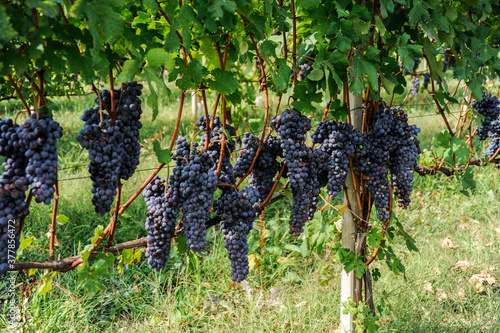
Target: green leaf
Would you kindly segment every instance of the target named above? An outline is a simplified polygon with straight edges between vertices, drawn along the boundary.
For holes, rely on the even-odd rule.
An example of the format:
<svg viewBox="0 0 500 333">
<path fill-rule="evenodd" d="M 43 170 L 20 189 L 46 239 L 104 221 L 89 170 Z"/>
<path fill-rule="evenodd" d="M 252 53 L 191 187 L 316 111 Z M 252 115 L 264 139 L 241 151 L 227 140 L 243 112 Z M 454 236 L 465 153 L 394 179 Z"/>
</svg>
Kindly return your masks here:
<svg viewBox="0 0 500 333">
<path fill-rule="evenodd" d="M 287 244 L 286 243 L 285 248 L 291 251 L 299 253 L 299 254 L 303 252 L 302 251 L 301 248 L 296 245 L 292 244 Z"/>
<path fill-rule="evenodd" d="M 209 10 L 214 18 L 220 18 L 224 15 L 224 11 L 231 15 L 235 13 L 236 8 L 236 4 L 232 1 L 222 0 L 215 0 L 213 4 L 209 6 Z"/>
<path fill-rule="evenodd" d="M 22 241 L 19 247 L 19 251 L 21 251 L 25 249 L 31 245 L 32 243 L 36 241 L 36 238 L 33 236 L 30 237 L 23 240 Z"/>
<path fill-rule="evenodd" d="M 57 215 L 56 220 L 56 221 L 59 225 L 63 225 L 69 222 L 69 218 L 67 216 L 63 215 Z M 48 215 L 50 216 L 51 220 L 53 216 L 53 214 L 52 213 Z"/>
<path fill-rule="evenodd" d="M 143 3 L 146 8 L 150 10 L 151 10 L 152 13 L 155 14 L 158 12 L 158 5 L 156 1 L 154 0 L 143 0 Z"/>
<path fill-rule="evenodd" d="M 148 62 L 148 66 L 156 70 L 162 65 L 169 71 L 174 70 L 175 62 L 171 55 L 165 50 L 161 48 L 155 48 L 149 50 L 147 54 L 146 59 Z"/>
<path fill-rule="evenodd" d="M 394 5 L 393 0 L 381 0 L 380 3 L 380 7 L 382 16 L 385 20 L 386 17 L 387 19 L 388 13 L 392 13 L 394 10 Z"/>
<path fill-rule="evenodd" d="M 307 77 L 309 80 L 314 81 L 320 81 L 324 76 L 324 71 L 321 69 L 315 69 L 311 71 Z"/>
<path fill-rule="evenodd" d="M 51 290 L 52 285 L 51 285 L 53 277 L 58 273 L 54 271 L 46 271 L 42 279 L 42 283 L 39 284 L 37 288 L 37 293 L 41 296 L 42 296 L 46 293 Z"/>
<path fill-rule="evenodd" d="M 310 10 L 318 7 L 321 2 L 321 0 L 297 0 L 296 2 L 296 6 L 298 6 L 307 10 Z"/>
<path fill-rule="evenodd" d="M 229 94 L 235 92 L 238 86 L 238 82 L 233 73 L 216 68 L 216 69 L 212 70 L 211 74 L 214 79 L 207 82 L 209 87 L 214 90 L 224 95 Z"/>
<path fill-rule="evenodd" d="M 102 43 L 107 43 L 114 44 L 118 39 L 122 37 L 124 29 L 124 20 L 120 8 L 123 4 L 123 0 L 111 0 L 107 1 L 95 0 L 77 0 L 70 10 L 70 14 L 78 19 L 83 15 L 87 20 L 87 26 L 93 38 L 93 46 L 91 50 L 93 57 L 94 68 L 103 76 L 106 76 L 109 68 L 109 61 L 101 55 L 101 49 Z"/>
<path fill-rule="evenodd" d="M 366 237 L 368 245 L 374 248 L 380 247 L 379 246 L 380 243 L 383 239 L 383 237 L 380 230 L 376 227 L 373 227 L 369 229 L 370 230 L 366 233 Z"/>
<path fill-rule="evenodd" d="M 100 226 L 96 227 L 94 231 L 95 233 L 94 237 L 91 239 L 91 243 L 94 244 L 96 243 L 99 238 L 103 233 L 104 229 L 102 225 L 98 225 Z"/>
<path fill-rule="evenodd" d="M 405 68 L 411 71 L 414 65 L 414 60 L 412 59 L 418 58 L 422 58 L 423 54 L 421 45 L 411 44 L 410 41 L 410 37 L 407 33 L 403 33 L 399 38 L 397 42 L 397 51 Z"/>
<path fill-rule="evenodd" d="M 430 20 L 430 16 L 428 11 L 423 7 L 422 1 L 417 0 L 412 2 L 412 7 L 408 15 L 410 20 L 411 25 L 417 25 L 423 23 L 427 20 Z"/>
<path fill-rule="evenodd" d="M 171 160 L 171 152 L 167 149 L 162 149 L 161 146 L 160 142 L 157 140 L 156 139 L 153 143 L 153 151 L 155 152 L 157 159 L 159 163 L 169 163 Z"/>
<path fill-rule="evenodd" d="M 28 276 L 33 276 L 38 270 L 38 268 L 31 268 L 30 270 L 29 268 Z"/>
<path fill-rule="evenodd" d="M 466 169 L 464 173 L 460 175 L 460 184 L 459 191 L 465 195 L 469 195 L 469 191 L 475 189 L 476 187 L 476 182 L 474 179 L 474 175 L 470 167 Z"/>
<path fill-rule="evenodd" d="M 471 78 L 466 82 L 467 86 L 471 91 L 474 99 L 478 99 L 482 98 L 482 85 L 481 87 L 482 80 L 481 80 L 477 78 Z"/>
<path fill-rule="evenodd" d="M 126 60 L 123 64 L 123 67 L 121 72 L 117 79 L 121 82 L 128 82 L 133 81 L 135 77 L 141 71 L 140 67 L 141 69 L 142 62 L 137 59 L 128 59 L 130 60 Z"/>
<path fill-rule="evenodd" d="M 3 5 L 1 5 L 0 8 L 0 41 L 10 42 L 11 40 L 15 35 L 15 31 L 12 26 L 9 16 L 7 14 Z"/>
<path fill-rule="evenodd" d="M 276 42 L 270 40 L 266 40 L 261 44 L 261 48 L 262 52 L 266 54 L 271 56 L 275 56 L 276 54 L 276 49 L 278 45 Z"/>
<path fill-rule="evenodd" d="M 366 74 L 368 78 L 368 81 L 372 89 L 378 89 L 378 80 L 377 67 L 371 62 L 359 57 L 355 57 L 352 62 L 353 66 L 352 74 L 356 78 L 362 78 Z"/>
<path fill-rule="evenodd" d="M 256 131 L 261 127 L 262 123 L 262 119 L 258 118 L 252 118 L 247 120 L 248 124 L 253 131 Z"/>
<path fill-rule="evenodd" d="M 273 81 L 278 91 L 284 92 L 288 89 L 288 85 L 290 78 L 291 69 L 289 68 L 287 64 L 286 59 L 276 59 L 276 63 L 277 71 L 272 71 L 273 77 Z"/>
</svg>

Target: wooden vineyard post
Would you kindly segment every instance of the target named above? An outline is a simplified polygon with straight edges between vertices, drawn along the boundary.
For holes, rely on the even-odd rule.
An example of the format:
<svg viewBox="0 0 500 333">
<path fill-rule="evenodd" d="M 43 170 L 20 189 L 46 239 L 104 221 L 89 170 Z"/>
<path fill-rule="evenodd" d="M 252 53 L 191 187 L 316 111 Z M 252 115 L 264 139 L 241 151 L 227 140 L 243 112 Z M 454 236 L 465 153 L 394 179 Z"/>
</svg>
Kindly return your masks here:
<svg viewBox="0 0 500 333">
<path fill-rule="evenodd" d="M 349 208 L 343 213 L 342 224 L 342 248 L 348 248 L 352 251 L 356 251 L 356 241 L 358 233 L 358 229 L 354 218 L 360 216 L 360 208 L 356 196 L 356 190 L 359 192 L 360 181 L 359 176 L 352 172 L 350 172 L 347 177 L 344 190 L 343 203 Z M 340 332 L 345 333 L 351 333 L 355 332 L 355 328 L 352 315 L 343 313 L 344 307 L 342 304 L 350 299 L 357 304 L 362 298 L 362 280 L 357 278 L 354 270 L 347 274 L 343 267 L 341 275 L 341 314 L 340 312 L 341 323 Z M 363 110 L 362 112 L 363 103 L 362 94 L 355 95 L 349 94 L 349 101 L 352 124 L 355 128 L 361 130 L 363 118 Z M 355 183 L 358 188 L 355 190 Z"/>
</svg>

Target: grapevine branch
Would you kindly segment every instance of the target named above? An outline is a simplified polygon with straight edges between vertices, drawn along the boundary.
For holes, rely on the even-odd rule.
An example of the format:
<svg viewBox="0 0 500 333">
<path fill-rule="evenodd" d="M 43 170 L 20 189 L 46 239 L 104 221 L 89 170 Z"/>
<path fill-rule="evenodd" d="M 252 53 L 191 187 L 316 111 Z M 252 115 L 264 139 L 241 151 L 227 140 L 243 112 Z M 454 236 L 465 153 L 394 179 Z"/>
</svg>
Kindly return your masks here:
<svg viewBox="0 0 500 333">
<path fill-rule="evenodd" d="M 120 206 L 120 202 L 122 189 L 122 185 L 120 179 L 118 181 L 117 193 L 115 207 L 114 213 L 113 217 L 111 221 L 111 226 L 109 236 L 105 246 L 106 248 L 110 246 L 111 242 L 113 239 L 114 234 L 119 211 L 118 207 Z"/>
<path fill-rule="evenodd" d="M 16 92 L 16 93 L 24 106 L 28 114 L 30 115 L 31 113 L 30 109 L 28 105 L 21 92 L 19 87 L 11 75 L 7 75 L 8 78 L 14 88 Z"/>
<path fill-rule="evenodd" d="M 39 269 L 46 269 L 63 272 L 67 271 L 81 263 L 82 256 L 72 256 L 60 260 L 41 262 L 28 262 L 16 263 L 12 270 L 15 271 L 34 268 Z M 145 247 L 147 244 L 147 237 L 142 237 L 142 238 L 122 243 L 103 249 L 104 252 L 119 252 L 125 249 L 141 247 Z M 221 220 L 220 216 L 215 216 L 215 217 L 207 221 L 205 225 L 207 229 L 218 224 L 219 224 Z M 270 200 L 266 206 L 274 203 L 284 198 L 286 194 L 280 192 Z M 97 246 L 94 245 L 94 248 L 91 252 L 88 261 L 93 259 L 101 252 L 96 250 Z M 103 233 L 97 242 L 102 241 L 104 233 Z M 175 236 L 179 235 L 181 231 L 177 231 Z"/>
<path fill-rule="evenodd" d="M 56 173 L 56 181 L 54 185 L 54 200 L 52 218 L 51 222 L 50 237 L 49 251 L 51 260 L 55 260 L 55 249 L 54 251 L 55 240 L 56 224 L 58 208 L 59 198 L 59 188 L 57 178 L 57 170 Z"/>
<path fill-rule="evenodd" d="M 293 85 L 296 86 L 297 80 L 297 73 L 295 69 L 297 65 L 296 55 L 297 55 L 296 49 L 297 43 L 296 23 L 295 2 L 294 0 L 291 0 L 292 23 L 292 63 L 294 67 L 293 70 Z"/>
</svg>

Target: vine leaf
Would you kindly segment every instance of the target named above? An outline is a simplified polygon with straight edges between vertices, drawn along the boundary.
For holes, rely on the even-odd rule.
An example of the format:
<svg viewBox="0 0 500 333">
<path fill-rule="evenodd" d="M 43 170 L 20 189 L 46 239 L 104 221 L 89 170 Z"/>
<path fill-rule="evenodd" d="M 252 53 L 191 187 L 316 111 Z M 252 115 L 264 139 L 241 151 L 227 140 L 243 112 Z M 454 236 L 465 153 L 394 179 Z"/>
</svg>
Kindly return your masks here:
<svg viewBox="0 0 500 333">
<path fill-rule="evenodd" d="M 171 160 L 171 154 L 170 150 L 166 149 L 162 149 L 161 146 L 160 142 L 157 140 L 156 139 L 153 143 L 153 152 L 154 150 L 156 156 L 159 163 L 169 163 Z"/>
<path fill-rule="evenodd" d="M 154 48 L 150 50 L 149 50 L 147 54 L 146 58 L 148 62 L 148 67 L 153 67 L 151 68 L 156 69 L 163 65 L 168 71 L 170 71 L 174 69 L 175 63 L 174 59 L 173 59 L 171 54 L 167 53 L 167 51 L 161 48 Z"/>
<path fill-rule="evenodd" d="M 7 14 L 4 7 L 0 5 L 0 41 L 9 41 L 15 36 L 15 32 L 10 22 L 9 16 Z"/>
<path fill-rule="evenodd" d="M 410 35 L 404 32 L 398 40 L 397 47 L 397 51 L 405 68 L 412 69 L 414 65 L 414 61 L 413 59 L 422 57 L 422 45 L 415 45 L 410 43 Z"/>
<path fill-rule="evenodd" d="M 324 76 L 324 73 L 322 69 L 315 69 L 310 72 L 310 73 L 307 77 L 309 80 L 313 81 L 317 81 L 321 80 Z"/>
<path fill-rule="evenodd" d="M 211 80 L 207 82 L 209 87 L 224 95 L 234 93 L 238 86 L 238 82 L 233 73 L 216 68 L 211 72 L 212 76 L 215 80 Z"/>
<path fill-rule="evenodd" d="M 57 215 L 56 220 L 56 221 L 59 225 L 63 225 L 69 222 L 69 218 L 67 216 L 63 215 Z M 51 213 L 49 215 L 51 219 L 53 216 L 53 214 Z"/>
<path fill-rule="evenodd" d="M 37 287 L 37 293 L 41 296 L 48 292 L 52 289 L 52 279 L 57 273 L 56 271 L 52 271 L 52 272 L 47 270 L 45 274 L 42 279 L 42 283 Z"/>
</svg>

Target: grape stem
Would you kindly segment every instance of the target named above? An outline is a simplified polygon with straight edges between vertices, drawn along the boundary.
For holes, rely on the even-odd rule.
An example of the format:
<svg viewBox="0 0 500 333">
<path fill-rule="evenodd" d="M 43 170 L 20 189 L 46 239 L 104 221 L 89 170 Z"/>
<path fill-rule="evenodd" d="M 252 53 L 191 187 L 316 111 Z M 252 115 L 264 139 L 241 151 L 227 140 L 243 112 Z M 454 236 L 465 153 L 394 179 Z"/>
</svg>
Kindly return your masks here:
<svg viewBox="0 0 500 333">
<path fill-rule="evenodd" d="M 21 234 L 23 227 L 25 221 L 28 215 L 24 215 L 24 213 L 20 218 L 18 228 L 18 234 Z M 32 192 L 30 188 L 30 190 L 26 201 L 27 205 L 27 207 L 28 209 L 30 205 L 33 197 L 33 193 Z"/>
<path fill-rule="evenodd" d="M 115 121 L 116 119 L 116 110 L 114 94 L 114 79 L 112 69 L 110 70 L 109 71 L 110 87 L 111 105 L 111 114 L 110 114 L 112 121 Z"/>
<path fill-rule="evenodd" d="M 211 127 L 209 121 L 208 109 L 206 97 L 205 89 L 201 89 L 203 103 L 205 115 L 206 129 L 207 135 L 207 139 L 205 143 L 205 151 L 207 151 L 210 143 L 211 133 Z M 200 84 L 200 88 L 204 88 L 204 86 Z"/>
<path fill-rule="evenodd" d="M 59 197 L 59 190 L 57 178 L 57 170 L 56 173 L 56 181 L 54 185 L 55 192 L 54 195 L 54 200 L 52 218 L 51 222 L 50 237 L 49 251 L 51 260 L 55 260 L 55 238 L 57 214 L 58 210 Z"/>
<path fill-rule="evenodd" d="M 382 240 L 380 240 L 379 245 L 373 252 L 369 259 L 365 262 L 365 265 L 368 266 L 373 262 L 377 255 L 381 247 L 383 241 L 383 237 L 385 236 L 390 219 L 390 216 L 385 222 L 383 228 L 382 233 L 381 231 Z M 393 215 L 392 214 L 393 199 L 393 195 L 392 190 L 390 184 L 389 185 L 390 196 L 389 203 L 389 216 Z"/>
<path fill-rule="evenodd" d="M 265 200 L 259 205 L 259 209 L 262 210 L 268 203 L 271 200 L 272 196 L 273 195 L 285 169 L 285 165 L 284 162 L 279 173 L 275 181 L 271 190 Z"/>
<path fill-rule="evenodd" d="M 114 214 L 111 220 L 111 226 L 109 236 L 107 241 L 105 245 L 105 249 L 109 247 L 114 236 L 115 228 L 118 217 L 119 210 L 118 207 L 120 207 L 120 203 L 122 186 L 120 178 L 119 177 L 118 182 L 117 193 L 115 207 Z"/>
<path fill-rule="evenodd" d="M 11 75 L 7 75 L 8 78 L 16 92 L 16 93 L 30 116 L 31 113 L 30 109 L 26 101 L 23 96 L 19 87 Z"/>
</svg>

